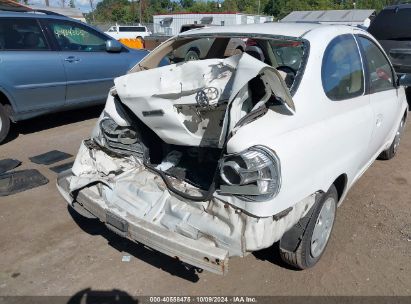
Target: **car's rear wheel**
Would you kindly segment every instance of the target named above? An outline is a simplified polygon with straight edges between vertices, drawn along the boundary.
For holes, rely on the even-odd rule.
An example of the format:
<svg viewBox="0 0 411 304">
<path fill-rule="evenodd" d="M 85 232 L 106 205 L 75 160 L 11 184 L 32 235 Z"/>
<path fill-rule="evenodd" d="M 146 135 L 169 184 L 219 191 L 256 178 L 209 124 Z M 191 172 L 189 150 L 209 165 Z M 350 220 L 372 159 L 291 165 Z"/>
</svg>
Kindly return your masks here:
<svg viewBox="0 0 411 304">
<path fill-rule="evenodd" d="M 0 105 L 0 143 L 2 143 L 6 138 L 9 132 L 10 128 L 10 119 L 6 111 L 4 106 L 1 103 Z"/>
<path fill-rule="evenodd" d="M 299 221 L 293 229 L 303 232 L 299 233 L 286 233 L 280 241 L 280 254 L 283 261 L 298 269 L 304 269 L 312 267 L 319 261 L 325 250 L 329 240 L 335 220 L 336 214 L 336 209 L 338 201 L 338 194 L 334 185 L 332 185 L 327 193 L 322 194 L 307 215 Z M 290 251 L 290 248 L 285 248 L 284 244 L 293 244 L 293 243 L 298 245 L 294 250 Z M 291 240 L 286 238 L 296 238 Z"/>
<path fill-rule="evenodd" d="M 405 115 L 401 121 L 394 139 L 392 143 L 388 149 L 384 151 L 379 155 L 378 159 L 383 160 L 389 160 L 393 158 L 397 153 L 400 143 L 402 134 L 404 130 L 406 118 Z"/>
</svg>

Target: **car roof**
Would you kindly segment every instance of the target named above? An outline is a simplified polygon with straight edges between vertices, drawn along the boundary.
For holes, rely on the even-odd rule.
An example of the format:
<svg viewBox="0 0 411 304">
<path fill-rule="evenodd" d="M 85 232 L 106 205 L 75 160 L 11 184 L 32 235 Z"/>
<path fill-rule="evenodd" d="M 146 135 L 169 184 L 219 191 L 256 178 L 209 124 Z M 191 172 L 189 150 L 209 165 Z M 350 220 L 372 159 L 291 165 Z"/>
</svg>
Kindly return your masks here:
<svg viewBox="0 0 411 304">
<path fill-rule="evenodd" d="M 301 37 L 305 34 L 317 28 L 327 26 L 317 23 L 292 23 L 272 22 L 274 23 L 253 24 L 229 26 L 219 26 L 207 27 L 198 29 L 194 29 L 186 32 L 181 33 L 177 36 L 188 36 L 206 34 L 251 34 L 274 35 L 292 37 Z"/>
<path fill-rule="evenodd" d="M 33 18 L 42 18 L 55 19 L 70 20 L 74 20 L 66 16 L 61 15 L 51 12 L 48 14 L 38 11 L 27 12 L 9 11 L 0 10 L 0 18 L 3 17 L 12 17 Z"/>
</svg>

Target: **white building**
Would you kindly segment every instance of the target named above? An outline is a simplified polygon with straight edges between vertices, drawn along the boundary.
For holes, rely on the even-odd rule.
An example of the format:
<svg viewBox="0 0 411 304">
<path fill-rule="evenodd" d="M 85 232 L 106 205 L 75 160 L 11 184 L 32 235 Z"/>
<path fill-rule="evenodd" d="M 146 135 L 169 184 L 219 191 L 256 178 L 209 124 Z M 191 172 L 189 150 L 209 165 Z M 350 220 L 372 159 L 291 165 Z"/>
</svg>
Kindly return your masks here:
<svg viewBox="0 0 411 304">
<path fill-rule="evenodd" d="M 154 30 L 153 28 L 155 34 L 175 35 L 179 33 L 182 25 L 189 24 L 202 24 L 223 26 L 226 25 L 232 25 L 249 24 L 270 22 L 274 21 L 272 16 L 253 15 L 238 13 L 231 13 L 183 13 L 169 14 L 153 15 Z"/>
</svg>

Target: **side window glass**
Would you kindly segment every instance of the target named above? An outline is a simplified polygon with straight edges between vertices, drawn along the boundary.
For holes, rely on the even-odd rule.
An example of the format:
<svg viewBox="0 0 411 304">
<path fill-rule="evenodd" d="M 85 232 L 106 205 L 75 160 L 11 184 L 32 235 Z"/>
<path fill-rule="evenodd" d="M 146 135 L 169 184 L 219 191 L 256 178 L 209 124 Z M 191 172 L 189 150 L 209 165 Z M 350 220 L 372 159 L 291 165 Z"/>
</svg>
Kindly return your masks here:
<svg viewBox="0 0 411 304">
<path fill-rule="evenodd" d="M 364 37 L 360 36 L 358 40 L 365 53 L 365 60 L 367 64 L 367 67 L 370 85 L 370 94 L 387 90 L 394 89 L 394 84 L 393 73 L 389 62 L 384 55 L 380 49 L 370 40 Z"/>
<path fill-rule="evenodd" d="M 364 91 L 364 78 L 361 60 L 357 45 L 352 35 L 342 35 L 331 41 L 324 54 L 322 65 L 322 80 L 323 88 L 328 98 L 335 101 L 353 98 L 362 95 Z"/>
<path fill-rule="evenodd" d="M 106 40 L 99 36 L 93 31 L 75 23 L 67 22 L 58 22 L 52 21 L 48 24 L 57 41 L 60 47 L 64 51 L 81 51 L 88 52 L 105 51 L 107 47 L 105 46 Z"/>
<path fill-rule="evenodd" d="M 0 50 L 48 50 L 49 47 L 45 38 L 36 20 L 23 18 L 4 18 L 0 20 Z"/>
</svg>

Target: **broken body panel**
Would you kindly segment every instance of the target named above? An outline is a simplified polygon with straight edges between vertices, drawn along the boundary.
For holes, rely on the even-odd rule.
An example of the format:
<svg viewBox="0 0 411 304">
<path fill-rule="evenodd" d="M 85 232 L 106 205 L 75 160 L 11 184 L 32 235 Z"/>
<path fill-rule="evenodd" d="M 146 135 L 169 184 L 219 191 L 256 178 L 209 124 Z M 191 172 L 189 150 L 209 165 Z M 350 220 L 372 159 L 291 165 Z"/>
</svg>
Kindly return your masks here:
<svg viewBox="0 0 411 304">
<path fill-rule="evenodd" d="M 208 146 L 222 148 L 228 130 L 223 130 L 222 126 L 227 126 L 228 118 L 226 109 L 234 102 L 230 115 L 235 117 L 229 122 L 232 127 L 242 118 L 241 111 L 246 114 L 257 109 L 268 101 L 272 95 L 282 100 L 290 109 L 294 110 L 294 105 L 288 89 L 277 70 L 246 54 L 232 56 L 226 59 L 211 59 L 175 64 L 136 73 L 126 75 L 115 80 L 116 93 L 124 104 L 146 125 L 168 144 L 195 146 Z M 248 82 L 259 75 L 265 84 L 266 95 L 254 105 L 244 103 L 248 96 L 246 92 L 239 94 L 242 89 L 246 89 Z M 235 101 L 236 97 L 244 102 Z"/>
</svg>

